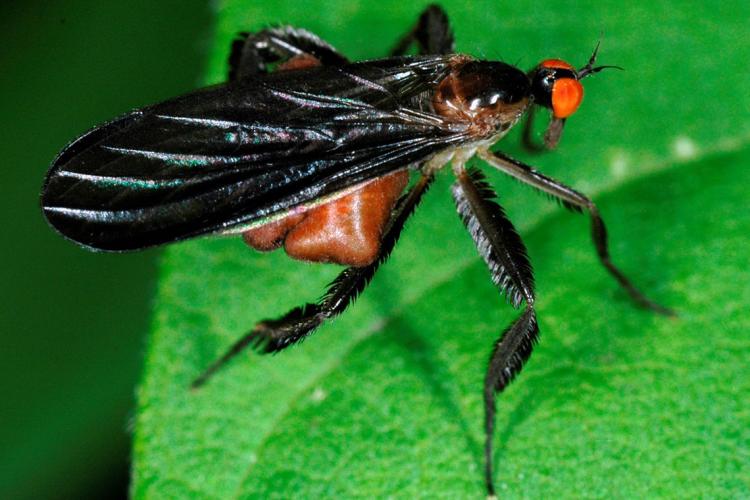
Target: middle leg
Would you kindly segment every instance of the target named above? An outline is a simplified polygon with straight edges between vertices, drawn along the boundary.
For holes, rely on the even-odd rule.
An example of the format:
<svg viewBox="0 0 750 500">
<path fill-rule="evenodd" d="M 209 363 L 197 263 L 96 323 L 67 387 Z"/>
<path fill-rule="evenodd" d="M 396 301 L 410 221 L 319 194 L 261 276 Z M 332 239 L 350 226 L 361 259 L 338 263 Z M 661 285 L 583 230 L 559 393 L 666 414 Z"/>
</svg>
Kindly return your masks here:
<svg viewBox="0 0 750 500">
<path fill-rule="evenodd" d="M 480 254 L 489 268 L 493 282 L 506 295 L 513 306 L 518 309 L 525 301 L 525 311 L 501 335 L 493 347 L 484 383 L 485 431 L 485 483 L 489 497 L 494 497 L 493 441 L 497 395 L 506 388 L 520 371 L 529 357 L 538 337 L 538 328 L 534 304 L 534 285 L 532 272 L 524 244 L 500 206 L 494 200 L 495 194 L 479 170 L 466 170 L 461 166 L 457 172 L 458 180 L 451 189 L 459 214 L 470 233 Z"/>
</svg>

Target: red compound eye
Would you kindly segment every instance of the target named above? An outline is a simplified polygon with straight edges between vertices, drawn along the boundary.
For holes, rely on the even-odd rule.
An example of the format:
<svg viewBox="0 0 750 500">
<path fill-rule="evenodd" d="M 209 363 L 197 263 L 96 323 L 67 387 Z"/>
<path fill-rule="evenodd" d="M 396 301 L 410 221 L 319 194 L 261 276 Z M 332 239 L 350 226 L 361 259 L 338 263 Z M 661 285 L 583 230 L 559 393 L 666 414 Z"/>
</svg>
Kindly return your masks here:
<svg viewBox="0 0 750 500">
<path fill-rule="evenodd" d="M 556 118 L 566 118 L 571 115 L 576 111 L 583 99 L 583 87 L 578 80 L 571 78 L 562 78 L 555 81 L 552 88 L 552 94 L 551 99 L 552 103 L 553 113 Z"/>
</svg>

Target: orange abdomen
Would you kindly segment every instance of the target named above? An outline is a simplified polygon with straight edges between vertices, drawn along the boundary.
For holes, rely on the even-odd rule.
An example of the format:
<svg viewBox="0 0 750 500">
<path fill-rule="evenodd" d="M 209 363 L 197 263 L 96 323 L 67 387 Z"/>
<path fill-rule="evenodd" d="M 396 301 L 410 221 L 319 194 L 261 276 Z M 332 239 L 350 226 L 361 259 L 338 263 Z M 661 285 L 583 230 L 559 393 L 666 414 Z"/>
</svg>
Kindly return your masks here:
<svg viewBox="0 0 750 500">
<path fill-rule="evenodd" d="M 312 262 L 326 262 L 359 267 L 368 265 L 377 258 L 383 231 L 395 204 L 408 182 L 409 174 L 404 170 L 377 179 L 366 184 L 356 191 L 302 213 L 291 214 L 281 219 L 244 232 L 242 237 L 249 246 L 262 251 L 274 250 L 283 244 L 288 255 L 296 259 Z"/>
</svg>

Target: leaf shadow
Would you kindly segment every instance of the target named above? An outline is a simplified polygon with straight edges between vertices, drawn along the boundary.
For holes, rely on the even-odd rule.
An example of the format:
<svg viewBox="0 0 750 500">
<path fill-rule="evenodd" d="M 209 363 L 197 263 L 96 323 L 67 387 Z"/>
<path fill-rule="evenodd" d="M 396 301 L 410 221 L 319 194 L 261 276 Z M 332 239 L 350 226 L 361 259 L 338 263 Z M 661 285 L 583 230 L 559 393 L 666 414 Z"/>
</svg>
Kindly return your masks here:
<svg viewBox="0 0 750 500">
<path fill-rule="evenodd" d="M 482 445 L 477 441 L 465 414 L 462 410 L 452 389 L 447 387 L 444 381 L 449 380 L 455 376 L 438 359 L 430 345 L 422 337 L 419 333 L 412 329 L 409 323 L 399 318 L 394 318 L 390 323 L 385 335 L 388 341 L 401 350 L 406 360 L 418 368 L 422 376 L 420 378 L 429 388 L 431 393 L 439 402 L 447 415 L 452 416 L 462 435 L 466 449 L 471 451 L 473 464 L 480 470 L 482 466 L 481 458 L 482 454 Z"/>
</svg>

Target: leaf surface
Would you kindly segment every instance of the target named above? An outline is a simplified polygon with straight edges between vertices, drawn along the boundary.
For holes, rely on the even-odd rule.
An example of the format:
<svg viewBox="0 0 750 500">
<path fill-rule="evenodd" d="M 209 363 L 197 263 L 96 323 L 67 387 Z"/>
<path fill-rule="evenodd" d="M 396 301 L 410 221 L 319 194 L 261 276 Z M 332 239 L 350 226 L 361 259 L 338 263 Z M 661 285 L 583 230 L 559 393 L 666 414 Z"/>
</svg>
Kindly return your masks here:
<svg viewBox="0 0 750 500">
<path fill-rule="evenodd" d="M 586 218 L 570 214 L 510 180 L 486 169 L 506 210 L 527 241 L 538 284 L 541 342 L 519 379 L 500 397 L 496 452 L 498 486 L 510 496 L 635 497 L 743 496 L 750 493 L 750 411 L 747 360 L 750 356 L 748 259 L 750 220 L 742 210 L 747 200 L 750 75 L 736 70 L 749 7 L 739 2 L 683 8 L 676 2 L 605 2 L 585 8 L 560 4 L 476 2 L 444 4 L 453 21 L 459 51 L 530 67 L 543 58 L 559 57 L 583 64 L 603 30 L 600 63 L 622 65 L 626 72 L 607 71 L 587 80 L 585 104 L 568 123 L 558 152 L 532 157 L 519 150 L 516 133 L 499 147 L 596 198 L 610 229 L 613 259 L 653 298 L 680 311 L 676 321 L 635 309 L 595 259 Z M 354 307 L 301 345 L 276 356 L 242 355 L 197 393 L 187 389 L 190 381 L 256 322 L 318 297 L 338 268 L 290 261 L 279 252 L 261 255 L 248 250 L 239 239 L 203 239 L 172 246 L 165 252 L 136 423 L 133 496 L 140 497 L 256 498 L 390 496 L 402 498 L 482 496 L 481 461 L 482 418 L 481 382 L 492 341 L 517 314 L 498 295 L 449 201 L 450 175 L 447 168 L 408 225 L 393 255 Z M 285 21 L 312 30 L 355 59 L 381 56 L 412 23 L 421 8 L 403 2 L 331 2 L 324 8 L 288 2 L 264 7 L 228 0 L 220 8 L 209 82 L 221 81 L 232 34 Z"/>
</svg>

